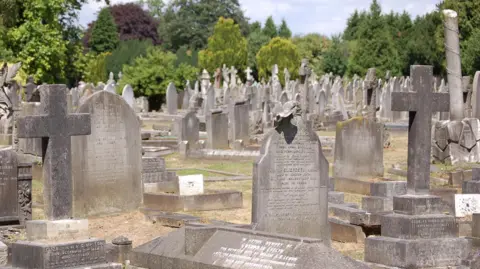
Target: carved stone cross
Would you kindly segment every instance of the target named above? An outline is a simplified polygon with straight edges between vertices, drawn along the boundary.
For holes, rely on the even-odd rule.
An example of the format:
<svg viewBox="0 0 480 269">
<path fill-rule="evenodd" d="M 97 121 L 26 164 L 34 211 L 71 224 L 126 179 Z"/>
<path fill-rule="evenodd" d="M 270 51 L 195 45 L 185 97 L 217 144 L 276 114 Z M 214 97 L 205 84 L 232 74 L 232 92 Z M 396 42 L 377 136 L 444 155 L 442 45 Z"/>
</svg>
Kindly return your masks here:
<svg viewBox="0 0 480 269">
<path fill-rule="evenodd" d="M 409 194 L 428 194 L 430 185 L 430 166 L 431 144 L 431 134 L 432 114 L 435 112 L 444 112 L 449 111 L 449 93 L 436 93 L 432 92 L 433 78 L 433 70 L 432 66 L 411 66 L 411 75 L 414 92 L 392 92 L 392 111 L 409 111 L 408 157 L 408 165 L 407 188 Z"/>
</svg>

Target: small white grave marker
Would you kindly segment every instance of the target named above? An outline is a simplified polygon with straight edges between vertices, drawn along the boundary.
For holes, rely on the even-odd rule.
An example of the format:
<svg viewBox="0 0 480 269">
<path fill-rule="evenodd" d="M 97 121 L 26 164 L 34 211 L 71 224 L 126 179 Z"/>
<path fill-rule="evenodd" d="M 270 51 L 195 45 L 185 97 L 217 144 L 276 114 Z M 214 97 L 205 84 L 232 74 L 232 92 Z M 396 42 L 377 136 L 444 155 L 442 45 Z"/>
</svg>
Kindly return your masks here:
<svg viewBox="0 0 480 269">
<path fill-rule="evenodd" d="M 455 216 L 458 217 L 464 217 L 468 215 L 472 215 L 474 213 L 480 213 L 480 194 L 455 194 Z"/>
<path fill-rule="evenodd" d="M 204 179 L 202 174 L 197 174 L 199 175 L 178 176 L 179 191 L 179 195 L 183 196 L 203 194 L 204 192 Z"/>
</svg>

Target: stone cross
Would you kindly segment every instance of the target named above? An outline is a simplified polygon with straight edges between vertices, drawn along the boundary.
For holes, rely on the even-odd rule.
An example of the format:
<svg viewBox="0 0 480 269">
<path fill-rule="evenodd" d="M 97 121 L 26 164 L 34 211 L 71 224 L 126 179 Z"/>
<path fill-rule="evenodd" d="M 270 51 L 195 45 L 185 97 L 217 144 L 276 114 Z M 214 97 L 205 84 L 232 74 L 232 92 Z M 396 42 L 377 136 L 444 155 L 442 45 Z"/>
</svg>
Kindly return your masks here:
<svg viewBox="0 0 480 269">
<path fill-rule="evenodd" d="M 231 66 L 229 73 L 230 75 L 230 85 L 231 87 L 235 87 L 237 82 L 236 76 L 237 72 L 238 72 L 234 66 Z"/>
<path fill-rule="evenodd" d="M 376 99 L 376 93 L 378 85 L 378 82 L 376 78 L 376 70 L 375 68 L 372 68 L 368 69 L 367 74 L 365 80 L 365 85 L 367 96 L 367 110 L 368 116 L 374 119 L 376 118 L 376 112 L 377 108 Z"/>
<path fill-rule="evenodd" d="M 228 86 L 230 79 L 229 74 L 229 70 L 226 66 L 224 63 L 222 70 L 222 75 L 224 84 L 226 82 Z"/>
<path fill-rule="evenodd" d="M 43 174 L 45 181 L 45 186 L 44 194 L 46 206 L 46 217 L 51 220 L 68 219 L 72 217 L 72 200 L 71 155 L 71 136 L 78 135 L 89 135 L 91 132 L 91 119 L 89 114 L 83 113 L 69 114 L 67 106 L 67 89 L 65 85 L 44 85 L 40 90 L 43 109 L 43 114 L 34 116 L 20 117 L 18 120 L 18 138 L 44 138 L 43 161 Z"/>
<path fill-rule="evenodd" d="M 445 93 L 436 93 L 432 92 L 432 88 L 433 70 L 432 66 L 411 66 L 411 74 L 413 89 L 417 92 L 392 92 L 392 111 L 409 111 L 408 157 L 408 165 L 407 188 L 409 194 L 429 194 L 430 183 L 431 134 L 432 114 L 435 112 L 440 112 L 449 111 L 449 95 Z"/>
<path fill-rule="evenodd" d="M 210 76 L 207 70 L 205 69 L 203 69 L 201 76 L 201 89 L 202 95 L 205 95 L 207 90 L 209 86 L 210 80 Z"/>
</svg>

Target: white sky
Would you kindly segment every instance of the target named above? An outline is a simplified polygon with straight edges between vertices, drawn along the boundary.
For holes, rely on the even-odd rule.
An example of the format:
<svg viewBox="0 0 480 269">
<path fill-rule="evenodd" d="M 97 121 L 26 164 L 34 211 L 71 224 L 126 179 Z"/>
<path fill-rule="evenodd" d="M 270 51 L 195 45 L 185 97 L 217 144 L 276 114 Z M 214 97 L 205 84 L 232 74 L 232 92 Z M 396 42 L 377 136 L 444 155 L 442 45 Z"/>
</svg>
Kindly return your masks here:
<svg viewBox="0 0 480 269">
<path fill-rule="evenodd" d="M 247 17 L 254 21 L 264 22 L 268 16 L 272 15 L 278 25 L 283 17 L 286 19 L 287 23 L 294 34 L 302 34 L 314 32 L 329 35 L 342 32 L 346 25 L 346 21 L 350 14 L 356 9 L 362 10 L 366 9 L 370 6 L 371 0 L 239 0 L 240 3 Z M 387 13 L 392 10 L 396 12 L 401 12 L 405 10 L 413 16 L 422 15 L 435 9 L 435 5 L 441 0 L 379 0 L 383 12 Z M 85 26 L 96 18 L 96 14 L 104 4 L 90 0 L 90 3 L 84 5 L 79 16 L 80 23 Z M 112 4 L 131 2 L 135 2 L 131 0 L 110 0 Z"/>
</svg>

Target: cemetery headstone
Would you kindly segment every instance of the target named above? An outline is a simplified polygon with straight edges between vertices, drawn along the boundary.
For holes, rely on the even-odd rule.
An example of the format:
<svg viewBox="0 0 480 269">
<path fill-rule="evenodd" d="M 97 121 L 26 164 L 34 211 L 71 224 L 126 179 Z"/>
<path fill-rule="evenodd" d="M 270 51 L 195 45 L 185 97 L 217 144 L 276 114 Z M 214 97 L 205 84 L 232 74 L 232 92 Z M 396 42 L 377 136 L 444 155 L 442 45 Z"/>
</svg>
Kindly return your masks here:
<svg viewBox="0 0 480 269">
<path fill-rule="evenodd" d="M 174 84 L 172 83 L 170 83 L 167 88 L 166 95 L 167 109 L 167 113 L 173 115 L 177 113 L 178 108 L 177 97 L 178 99 L 178 94 Z"/>
<path fill-rule="evenodd" d="M 480 194 L 455 194 L 455 217 L 459 218 L 463 218 L 469 216 L 470 216 L 476 213 L 480 213 Z"/>
<path fill-rule="evenodd" d="M 249 144 L 249 105 L 245 100 L 240 102 L 236 102 L 233 108 L 233 114 L 231 119 L 232 137 L 232 141 L 242 140 L 244 144 Z"/>
<path fill-rule="evenodd" d="M 142 181 L 144 184 L 147 183 L 158 183 L 162 181 L 166 180 L 166 168 L 165 161 L 163 158 L 159 157 L 143 157 L 142 160 Z"/>
<path fill-rule="evenodd" d="M 124 88 L 122 92 L 122 96 L 123 98 L 129 106 L 133 109 L 134 109 L 135 100 L 134 95 L 133 89 L 128 83 Z"/>
<path fill-rule="evenodd" d="M 371 119 L 367 119 L 362 117 L 357 117 L 346 121 L 337 123 L 335 142 L 334 163 L 334 177 L 345 178 L 370 177 L 371 178 L 382 177 L 384 173 L 383 156 L 383 145 L 384 125 Z"/>
<path fill-rule="evenodd" d="M 472 171 L 472 180 L 468 181 L 464 181 L 462 187 L 462 193 L 465 194 L 480 194 L 480 168 L 473 168 Z"/>
<path fill-rule="evenodd" d="M 94 94 L 77 108 L 77 113 L 91 113 L 91 135 L 72 138 L 72 172 L 74 187 L 74 216 L 79 217 L 135 210 L 141 204 L 143 196 L 143 187 L 141 177 L 142 166 L 141 147 L 140 122 L 133 109 L 118 95 L 103 91 Z"/>
<path fill-rule="evenodd" d="M 394 197 L 393 204 L 394 213 L 383 216 L 381 222 L 381 237 L 367 237 L 365 244 L 365 261 L 393 267 L 408 268 L 429 268 L 453 266 L 458 266 L 468 254 L 468 243 L 466 239 L 457 238 L 458 229 L 454 217 L 442 214 L 441 198 L 429 194 L 430 178 L 431 124 L 433 111 L 447 111 L 449 107 L 449 95 L 432 92 L 433 67 L 429 66 L 411 66 L 411 73 L 414 92 L 392 92 L 392 111 L 409 111 L 408 163 L 407 194 Z"/>
<path fill-rule="evenodd" d="M 17 155 L 14 151 L 10 150 L 0 150 L 0 224 L 4 222 L 6 223 L 18 220 L 19 214 L 17 191 L 18 167 Z"/>
<path fill-rule="evenodd" d="M 199 140 L 199 126 L 200 124 L 195 112 L 193 111 L 188 111 L 182 118 L 178 120 L 177 124 L 179 124 L 178 128 L 179 132 L 178 138 L 180 143 L 181 142 L 185 141 L 189 143 L 188 144 L 189 148 L 192 148 L 196 146 Z"/>
<path fill-rule="evenodd" d="M 320 140 L 314 131 L 302 119 L 300 106 L 297 102 L 290 101 L 285 104 L 282 111 L 275 116 L 276 127 L 263 142 L 260 157 L 254 162 L 253 179 L 252 224 L 258 230 L 270 232 L 323 239 L 325 244 L 330 245 L 330 232 L 328 220 L 328 187 L 329 183 L 328 170 L 329 164 L 323 155 Z"/>
<path fill-rule="evenodd" d="M 118 94 L 116 93 L 116 89 L 115 84 L 111 83 L 106 85 L 103 87 L 103 90 L 114 94 Z M 97 86 L 100 87 L 102 87 L 102 85 Z"/>
<path fill-rule="evenodd" d="M 207 143 L 207 148 L 212 149 L 226 149 L 229 147 L 228 138 L 228 115 L 221 110 L 214 110 L 206 116 L 206 121 Z"/>
</svg>

